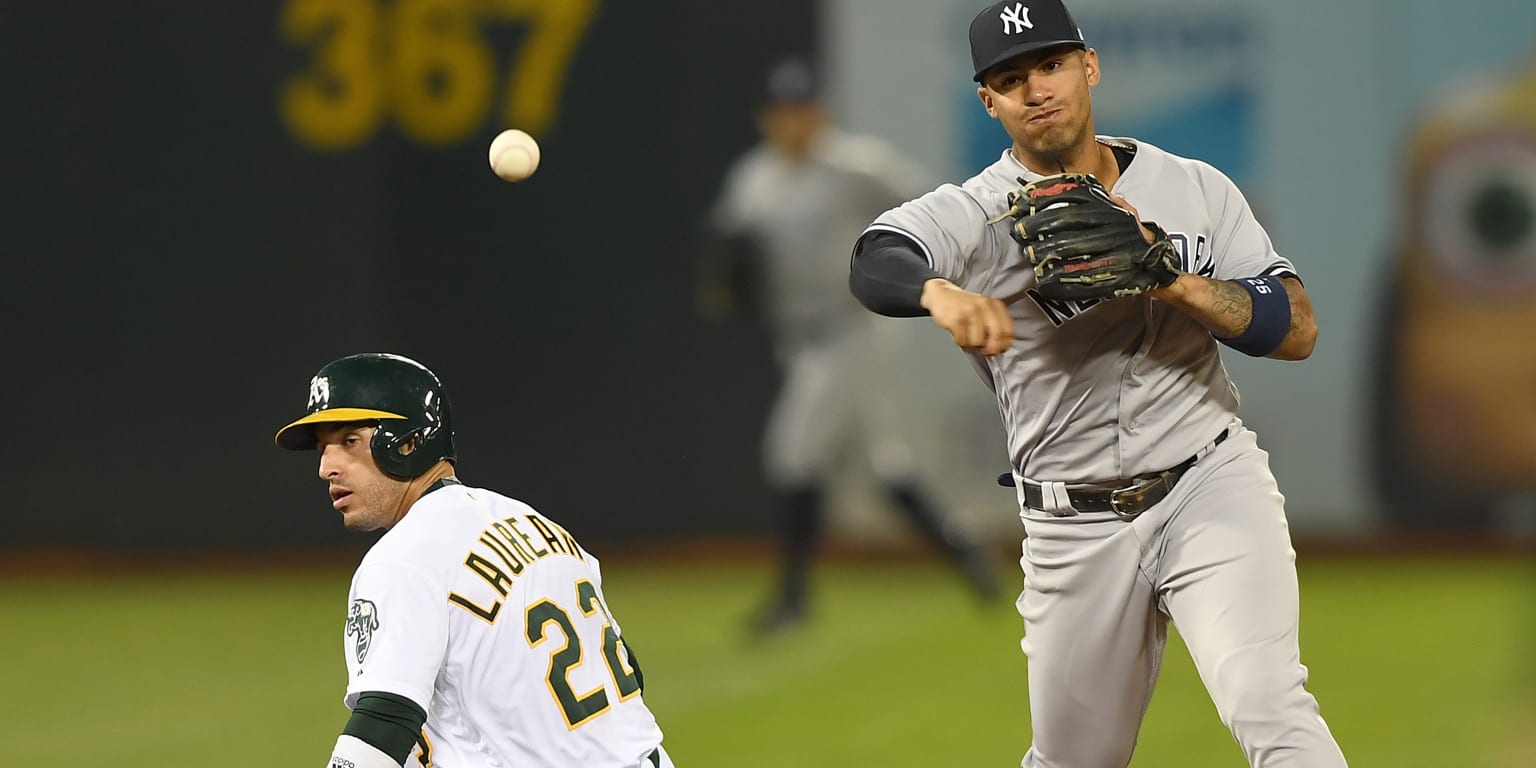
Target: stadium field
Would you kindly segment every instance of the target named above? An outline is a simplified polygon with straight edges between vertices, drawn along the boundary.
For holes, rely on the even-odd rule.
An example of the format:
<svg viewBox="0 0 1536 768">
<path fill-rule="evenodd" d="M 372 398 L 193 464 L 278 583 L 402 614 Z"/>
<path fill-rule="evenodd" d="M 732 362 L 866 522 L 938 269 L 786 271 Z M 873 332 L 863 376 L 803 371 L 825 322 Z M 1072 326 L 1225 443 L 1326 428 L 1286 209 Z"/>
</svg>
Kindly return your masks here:
<svg viewBox="0 0 1536 768">
<path fill-rule="evenodd" d="M 1016 766 L 1029 741 L 1020 623 L 1009 601 L 980 606 L 951 574 L 934 562 L 840 562 L 821 568 L 815 624 L 772 642 L 753 644 L 742 634 L 743 618 L 771 583 L 766 562 L 663 564 L 616 560 L 605 563 L 605 591 L 646 672 L 646 696 L 667 734 L 668 749 L 680 767 Z M 0 580 L 0 726 L 7 765 L 140 767 L 321 765 L 344 720 L 340 634 L 350 562 L 332 568 L 161 573 L 92 573 L 87 577 L 15 574 Z M 1458 768 L 1535 766 L 1533 677 L 1536 565 L 1503 558 L 1302 558 L 1303 656 L 1324 712 L 1355 768 Z M 1181 643 L 1174 641 L 1133 764 L 1136 768 L 1245 765 L 1242 756 L 1207 699 Z"/>
</svg>

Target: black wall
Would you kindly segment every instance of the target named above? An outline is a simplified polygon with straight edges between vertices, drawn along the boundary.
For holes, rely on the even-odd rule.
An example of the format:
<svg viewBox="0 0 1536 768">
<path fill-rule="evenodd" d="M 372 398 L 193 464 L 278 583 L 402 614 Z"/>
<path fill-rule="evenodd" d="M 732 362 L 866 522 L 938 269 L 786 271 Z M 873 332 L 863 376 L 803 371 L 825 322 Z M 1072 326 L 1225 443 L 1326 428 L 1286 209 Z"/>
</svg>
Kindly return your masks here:
<svg viewBox="0 0 1536 768">
<path fill-rule="evenodd" d="M 530 501 L 587 540 L 760 530 L 769 522 L 758 469 L 761 423 L 776 379 L 758 322 L 712 327 L 694 318 L 692 295 L 693 230 L 729 159 L 753 141 L 752 111 L 763 67 L 780 52 L 809 49 L 814 36 L 812 0 L 757 6 L 684 0 L 599 1 L 568 62 L 553 123 L 539 130 L 544 163 L 532 181 L 512 186 L 493 177 L 485 159 L 518 57 L 539 33 L 528 22 L 478 18 L 455 34 L 450 16 L 427 15 L 414 40 L 481 40 L 494 58 L 491 106 L 456 138 L 423 140 L 385 109 L 366 137 L 327 150 L 307 146 L 285 122 L 279 104 L 284 84 L 317 66 L 311 49 L 285 40 L 281 18 L 326 4 L 161 2 L 9 3 L 0 8 L 0 139 L 6 171 L 0 210 L 6 420 L 0 466 L 9 500 L 0 519 L 0 548 L 65 547 L 300 549 L 344 541 L 309 454 L 282 453 L 270 443 L 274 429 L 302 412 L 310 375 L 328 360 L 356 351 L 392 351 L 415 357 L 439 372 L 453 396 L 463 479 Z M 376 15 L 382 30 L 407 2 L 329 2 Z M 393 100 L 404 81 L 382 65 L 370 71 Z M 380 62 L 405 56 L 381 32 L 372 38 Z M 415 5 L 453 9 L 451 0 Z"/>
</svg>

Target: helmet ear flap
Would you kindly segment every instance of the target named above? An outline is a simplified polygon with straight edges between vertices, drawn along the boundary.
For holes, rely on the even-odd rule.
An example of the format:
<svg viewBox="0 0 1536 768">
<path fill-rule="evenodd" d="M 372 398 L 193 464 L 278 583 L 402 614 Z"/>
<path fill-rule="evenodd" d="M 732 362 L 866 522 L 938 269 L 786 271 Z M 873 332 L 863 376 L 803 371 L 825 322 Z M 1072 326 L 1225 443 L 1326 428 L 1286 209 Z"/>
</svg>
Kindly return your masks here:
<svg viewBox="0 0 1536 768">
<path fill-rule="evenodd" d="M 385 473 L 400 479 L 410 479 L 420 475 L 436 463 L 436 459 L 424 453 L 418 452 L 418 448 L 425 442 L 421 435 L 430 427 L 421 427 L 401 433 L 392 428 L 409 425 L 399 422 L 391 424 L 381 421 L 370 444 L 371 451 L 375 461 Z"/>
</svg>

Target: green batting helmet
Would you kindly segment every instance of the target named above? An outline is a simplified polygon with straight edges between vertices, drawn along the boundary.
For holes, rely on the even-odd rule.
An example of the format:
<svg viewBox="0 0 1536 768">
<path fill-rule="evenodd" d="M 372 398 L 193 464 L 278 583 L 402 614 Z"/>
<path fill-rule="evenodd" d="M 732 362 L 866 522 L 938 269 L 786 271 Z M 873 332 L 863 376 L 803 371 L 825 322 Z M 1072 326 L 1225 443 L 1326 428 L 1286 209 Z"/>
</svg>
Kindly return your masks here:
<svg viewBox="0 0 1536 768">
<path fill-rule="evenodd" d="M 367 353 L 345 357 L 327 364 L 311 379 L 306 415 L 282 428 L 275 436 L 276 445 L 289 450 L 303 450 L 316 448 L 315 424 L 377 420 L 378 425 L 370 445 L 373 458 L 385 473 L 400 478 L 413 478 L 426 472 L 440 460 L 456 461 L 448 397 L 439 379 L 429 369 L 413 360 L 393 354 Z"/>
</svg>

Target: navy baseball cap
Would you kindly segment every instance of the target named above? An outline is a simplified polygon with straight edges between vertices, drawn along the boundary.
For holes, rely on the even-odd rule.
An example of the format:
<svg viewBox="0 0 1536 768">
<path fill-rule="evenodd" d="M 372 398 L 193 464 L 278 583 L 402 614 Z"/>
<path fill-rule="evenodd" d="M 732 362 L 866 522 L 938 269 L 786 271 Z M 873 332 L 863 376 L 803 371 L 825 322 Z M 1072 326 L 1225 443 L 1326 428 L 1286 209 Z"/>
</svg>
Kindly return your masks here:
<svg viewBox="0 0 1536 768">
<path fill-rule="evenodd" d="M 1083 49 L 1087 48 L 1081 31 L 1061 0 L 1035 0 L 1031 2 L 1016 0 L 1005 0 L 990 6 L 978 14 L 971 23 L 969 31 L 970 45 L 976 82 L 980 82 L 986 70 L 1011 58 L 1053 46 L 1070 45 Z"/>
<path fill-rule="evenodd" d="M 781 104 L 801 104 L 818 101 L 820 97 L 819 83 L 814 67 L 804 57 L 790 57 L 782 60 L 773 65 L 768 72 L 764 84 L 764 97 L 766 102 Z"/>
</svg>

